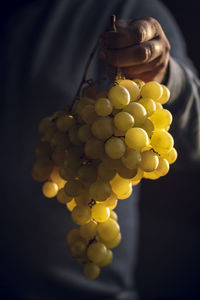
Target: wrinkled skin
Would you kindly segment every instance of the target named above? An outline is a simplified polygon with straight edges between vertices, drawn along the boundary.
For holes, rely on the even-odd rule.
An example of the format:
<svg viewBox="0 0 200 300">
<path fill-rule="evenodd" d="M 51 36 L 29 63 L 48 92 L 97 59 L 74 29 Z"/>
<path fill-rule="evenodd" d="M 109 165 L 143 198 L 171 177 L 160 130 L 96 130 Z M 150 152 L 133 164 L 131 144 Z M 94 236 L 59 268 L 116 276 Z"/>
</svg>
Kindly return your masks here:
<svg viewBox="0 0 200 300">
<path fill-rule="evenodd" d="M 100 50 L 99 52 L 100 58 L 106 62 L 107 72 L 111 79 L 115 78 L 117 67 L 120 67 L 125 77 L 131 79 L 138 78 L 145 81 L 156 80 L 159 82 L 163 81 L 166 74 L 169 59 L 170 45 L 158 21 L 153 18 L 149 17 L 148 18 L 133 20 L 120 20 L 116 21 L 116 25 L 117 33 L 113 29 L 105 32 L 100 36 Z"/>
</svg>

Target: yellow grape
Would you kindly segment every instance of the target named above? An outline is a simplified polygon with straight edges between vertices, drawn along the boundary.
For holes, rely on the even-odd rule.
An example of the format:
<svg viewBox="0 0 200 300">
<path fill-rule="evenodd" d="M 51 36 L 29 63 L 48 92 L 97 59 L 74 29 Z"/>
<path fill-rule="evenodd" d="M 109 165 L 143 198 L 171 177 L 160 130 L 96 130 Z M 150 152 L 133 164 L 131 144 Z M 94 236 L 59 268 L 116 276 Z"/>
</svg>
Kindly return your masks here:
<svg viewBox="0 0 200 300">
<path fill-rule="evenodd" d="M 95 111 L 97 114 L 97 115 L 105 117 L 106 116 L 110 115 L 112 113 L 113 107 L 109 99 L 105 98 L 100 98 L 96 100 L 95 105 Z"/>
<path fill-rule="evenodd" d="M 115 176 L 110 182 L 112 189 L 112 190 L 117 196 L 122 195 L 128 192 L 130 188 L 130 180 L 128 180 L 119 176 L 119 174 L 116 174 Z"/>
<path fill-rule="evenodd" d="M 73 244 L 71 245 L 70 246 L 70 251 L 73 257 L 79 257 L 83 256 L 86 252 L 86 249 L 87 245 L 85 241 L 83 239 L 79 238 L 80 239 L 75 240 Z"/>
<path fill-rule="evenodd" d="M 133 80 L 138 86 L 140 90 L 141 90 L 141 89 L 145 84 L 145 82 L 140 79 L 137 78 Z"/>
<path fill-rule="evenodd" d="M 143 124 L 142 123 L 141 128 L 145 130 L 147 133 L 149 138 L 151 138 L 152 135 L 154 131 L 154 126 L 152 122 L 148 117 Z"/>
<path fill-rule="evenodd" d="M 123 108 L 124 113 L 125 112 L 127 112 L 133 116 L 134 120 L 134 126 L 138 127 L 142 125 L 146 119 L 147 118 L 147 114 L 146 110 L 143 105 L 137 102 L 132 102 Z"/>
<path fill-rule="evenodd" d="M 54 167 L 50 175 L 50 177 L 51 181 L 55 182 L 58 186 L 58 190 L 59 189 L 63 188 L 66 182 L 67 181 L 62 178 L 61 177 L 59 173 L 59 167 L 55 166 Z"/>
<path fill-rule="evenodd" d="M 90 260 L 95 263 L 99 263 L 105 259 L 106 258 L 107 250 L 106 246 L 103 243 L 99 242 L 92 242 L 94 243 L 90 244 L 87 250 L 87 255 Z"/>
<path fill-rule="evenodd" d="M 167 159 L 164 158 L 160 156 L 159 159 L 159 163 L 157 169 L 154 171 L 157 176 L 165 176 L 169 171 L 170 167 L 168 162 Z"/>
<path fill-rule="evenodd" d="M 171 124 L 172 122 L 172 114 L 167 109 L 164 109 L 157 111 L 151 115 L 150 119 L 152 122 L 154 126 L 155 130 L 158 129 L 163 129 L 167 130 Z"/>
<path fill-rule="evenodd" d="M 101 238 L 106 241 L 110 241 L 112 240 L 119 234 L 120 230 L 119 224 L 114 220 L 111 218 L 110 217 L 107 221 L 100 223 L 97 226 L 97 231 L 100 237 Z"/>
<path fill-rule="evenodd" d="M 154 101 L 158 101 L 161 96 L 162 96 L 163 90 L 162 85 L 159 83 L 155 81 L 149 81 L 143 86 L 141 90 L 141 94 L 143 98 L 150 98 L 154 100 Z"/>
<path fill-rule="evenodd" d="M 170 91 L 165 85 L 161 84 L 162 88 L 163 88 L 163 92 L 162 96 L 158 99 L 158 101 L 160 104 L 164 104 L 167 103 L 170 97 Z"/>
<path fill-rule="evenodd" d="M 116 174 L 116 170 L 115 170 L 111 168 L 103 162 L 101 162 L 98 166 L 98 176 L 104 181 L 108 181 L 112 179 L 115 175 Z"/>
<path fill-rule="evenodd" d="M 74 207 L 71 213 L 71 215 L 72 219 L 75 224 L 82 225 L 89 222 L 91 219 L 91 209 L 87 206 L 78 206 L 78 205 Z"/>
<path fill-rule="evenodd" d="M 92 217 L 95 221 L 99 223 L 104 222 L 109 219 L 110 213 L 110 209 L 104 205 L 102 204 L 95 204 L 91 209 Z"/>
<path fill-rule="evenodd" d="M 110 213 L 110 218 L 114 219 L 112 220 L 118 221 L 118 216 L 114 210 L 111 210 Z"/>
<path fill-rule="evenodd" d="M 58 191 L 58 187 L 57 184 L 51 181 L 47 181 L 43 184 L 42 188 L 42 192 L 44 196 L 48 198 L 52 198 L 56 196 Z"/>
<path fill-rule="evenodd" d="M 107 266 L 108 265 L 112 262 L 113 258 L 113 252 L 109 249 L 107 249 L 106 257 L 102 261 L 98 263 L 98 266 L 103 267 Z"/>
<path fill-rule="evenodd" d="M 160 154 L 164 154 L 170 151 L 174 145 L 174 141 L 172 136 L 167 131 L 163 130 L 156 130 L 153 134 L 151 138 L 151 144 L 154 150 Z"/>
<path fill-rule="evenodd" d="M 89 105 L 94 105 L 94 100 L 88 97 L 82 97 L 77 103 L 75 107 L 75 112 L 79 115 L 81 115 L 81 112 L 82 110 L 85 106 L 91 104 Z"/>
<path fill-rule="evenodd" d="M 169 164 L 173 164 L 176 160 L 178 155 L 176 149 L 173 147 L 170 151 L 165 154 L 162 155 L 163 158 L 167 159 L 167 160 Z"/>
<path fill-rule="evenodd" d="M 146 131 L 144 129 L 137 127 L 136 127 L 129 129 L 126 133 L 125 138 L 125 142 L 129 148 L 137 150 L 139 150 L 144 147 L 148 145 L 149 143 L 148 135 Z"/>
<path fill-rule="evenodd" d="M 91 220 L 91 221 L 85 224 L 80 226 L 80 236 L 87 240 L 91 240 L 91 239 L 95 238 L 97 230 L 97 223 L 93 220 Z"/>
<path fill-rule="evenodd" d="M 138 103 L 143 105 L 146 110 L 147 114 L 147 117 L 151 116 L 156 110 L 156 104 L 154 100 L 150 98 L 141 98 L 138 102 Z"/>
<path fill-rule="evenodd" d="M 105 245 L 108 249 L 112 249 L 115 248 L 120 244 L 121 240 L 121 233 L 119 232 L 117 236 L 113 239 L 109 241 L 107 241 L 103 239 L 100 240 L 105 244 Z"/>
<path fill-rule="evenodd" d="M 78 179 L 70 179 L 65 185 L 64 189 L 66 194 L 69 196 L 76 197 L 80 195 L 82 191 L 83 187 L 81 183 Z"/>
<path fill-rule="evenodd" d="M 140 90 L 136 82 L 135 82 L 131 80 L 126 79 L 124 80 L 117 80 L 117 83 L 121 86 L 125 87 L 128 91 L 130 95 L 130 99 L 131 103 L 133 101 L 137 101 L 137 100 L 140 96 Z"/>
<path fill-rule="evenodd" d="M 133 117 L 130 113 L 126 112 L 122 112 L 124 111 L 117 113 L 114 118 L 114 124 L 118 130 L 125 131 L 134 126 L 134 119 Z"/>
<path fill-rule="evenodd" d="M 151 150 L 147 151 L 149 150 L 142 152 L 141 155 L 142 160 L 140 166 L 141 169 L 146 172 L 150 172 L 154 170 L 158 167 L 159 161 L 158 155 L 152 151 Z"/>
<path fill-rule="evenodd" d="M 66 203 L 66 206 L 69 211 L 72 211 L 74 208 L 75 206 L 76 208 L 77 204 L 74 198 L 71 200 L 72 201 Z"/>
<path fill-rule="evenodd" d="M 104 201 L 103 200 L 102 204 L 107 207 L 111 210 L 112 210 L 117 206 L 118 200 L 116 195 L 113 191 L 110 196 Z"/>
<path fill-rule="evenodd" d="M 94 263 L 86 263 L 88 264 L 84 264 L 83 273 L 85 277 L 91 280 L 93 280 L 97 278 L 99 276 L 100 272 L 100 267 Z"/>
<path fill-rule="evenodd" d="M 132 192 L 132 184 L 130 181 L 128 188 L 125 193 L 118 194 L 118 198 L 119 200 L 123 200 L 129 198 L 131 196 Z"/>
<path fill-rule="evenodd" d="M 85 105 L 81 111 L 80 115 L 81 115 L 82 120 L 87 124 L 91 125 L 98 117 L 98 116 L 95 111 L 94 105 L 92 104 L 88 104 L 86 105 Z"/>
<path fill-rule="evenodd" d="M 111 87 L 109 91 L 108 92 L 108 98 L 112 104 L 114 108 L 120 109 L 124 107 L 129 104 L 130 100 L 130 95 L 127 89 L 119 85 L 114 85 L 116 86 Z"/>
<path fill-rule="evenodd" d="M 77 229 L 73 229 L 68 232 L 66 236 L 66 239 L 67 243 L 69 246 L 73 244 L 76 240 L 80 238 L 80 233 L 79 228 L 75 228 Z"/>
</svg>

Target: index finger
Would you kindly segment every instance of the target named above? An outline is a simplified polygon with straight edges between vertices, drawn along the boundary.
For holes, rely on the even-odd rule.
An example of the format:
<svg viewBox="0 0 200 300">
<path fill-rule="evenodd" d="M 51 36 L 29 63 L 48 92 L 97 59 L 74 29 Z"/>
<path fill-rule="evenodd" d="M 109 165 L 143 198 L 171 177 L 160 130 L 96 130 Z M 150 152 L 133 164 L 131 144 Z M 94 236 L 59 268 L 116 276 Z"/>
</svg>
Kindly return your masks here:
<svg viewBox="0 0 200 300">
<path fill-rule="evenodd" d="M 130 21 L 120 20 L 116 21 L 117 32 L 113 31 L 109 31 L 102 34 L 101 36 L 102 44 L 107 48 L 114 49 L 125 48 L 134 45 L 140 44 L 144 42 L 148 41 L 160 35 L 162 29 L 158 21 L 153 18 L 149 17 L 147 18 L 139 19 Z"/>
</svg>

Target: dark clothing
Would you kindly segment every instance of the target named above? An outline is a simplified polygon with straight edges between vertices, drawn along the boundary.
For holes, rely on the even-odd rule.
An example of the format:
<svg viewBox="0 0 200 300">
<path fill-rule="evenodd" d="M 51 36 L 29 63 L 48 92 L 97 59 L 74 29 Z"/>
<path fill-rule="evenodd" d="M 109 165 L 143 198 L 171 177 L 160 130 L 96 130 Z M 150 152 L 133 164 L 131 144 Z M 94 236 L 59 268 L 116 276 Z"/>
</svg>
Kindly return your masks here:
<svg viewBox="0 0 200 300">
<path fill-rule="evenodd" d="M 132 198 L 120 202 L 117 208 L 122 234 L 122 243 L 114 250 L 114 261 L 109 267 L 103 268 L 99 279 L 89 282 L 82 275 L 80 266 L 73 260 L 65 241 L 65 235 L 74 226 L 68 211 L 54 199 L 49 200 L 42 196 L 40 184 L 34 182 L 31 177 L 31 169 L 34 158 L 33 149 L 39 139 L 37 124 L 43 117 L 47 116 L 69 104 L 75 93 L 82 76 L 83 69 L 92 48 L 98 37 L 109 25 L 111 15 L 115 13 L 118 18 L 131 19 L 148 16 L 155 17 L 161 24 L 171 44 L 171 53 L 168 85 L 171 91 L 171 100 L 166 107 L 172 112 L 174 119 L 171 131 L 175 139 L 175 146 L 180 154 L 176 164 L 171 167 L 173 190 L 180 174 L 195 174 L 199 172 L 200 147 L 200 114 L 199 83 L 193 67 L 187 56 L 184 42 L 174 20 L 160 2 L 154 1 L 131 0 L 127 1 L 90 0 L 82 1 L 41 1 L 31 3 L 15 13 L 5 24 L 5 32 L 1 58 L 3 75 L 2 84 L 3 97 L 1 101 L 2 142 L 1 146 L 2 154 L 2 200 L 3 204 L 2 229 L 3 236 L 2 249 L 3 267 L 1 271 L 4 278 L 2 290 L 13 299 L 37 300 L 68 299 L 136 299 L 135 270 L 140 254 L 145 263 L 145 251 L 138 247 L 138 235 L 140 224 L 138 205 L 138 195 L 140 188 L 143 192 L 141 201 L 156 202 L 156 193 L 160 183 L 149 183 L 156 188 L 152 194 L 148 194 L 148 182 L 134 189 Z M 107 86 L 108 80 L 102 80 L 105 76 L 104 65 L 96 55 L 89 71 L 88 78 L 93 78 L 98 81 L 100 87 Z M 150 289 L 145 293 L 139 278 L 140 293 L 150 298 L 154 296 L 173 296 L 173 288 L 157 292 Z M 159 198 L 166 191 L 159 191 Z M 145 264 L 141 268 L 145 273 Z M 142 276 L 140 270 L 138 278 Z M 145 229 L 142 222 L 141 228 Z M 150 243 L 154 243 L 153 238 Z"/>
</svg>

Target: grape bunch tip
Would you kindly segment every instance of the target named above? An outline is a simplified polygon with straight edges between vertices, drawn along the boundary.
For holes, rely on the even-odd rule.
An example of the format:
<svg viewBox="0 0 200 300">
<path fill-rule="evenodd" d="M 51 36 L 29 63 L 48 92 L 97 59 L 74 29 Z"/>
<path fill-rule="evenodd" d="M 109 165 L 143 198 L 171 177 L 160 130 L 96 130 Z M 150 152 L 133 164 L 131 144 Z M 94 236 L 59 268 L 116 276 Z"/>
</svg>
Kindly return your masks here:
<svg viewBox="0 0 200 300">
<path fill-rule="evenodd" d="M 139 184 L 143 178 L 155 180 L 167 174 L 171 164 L 175 162 L 177 155 L 173 138 L 169 131 L 172 120 L 172 114 L 162 106 L 169 100 L 170 93 L 167 87 L 155 81 L 151 81 L 146 83 L 138 79 L 133 80 L 125 79 L 118 77 L 115 83 L 111 84 L 107 91 L 99 91 L 96 86 L 87 85 L 82 90 L 82 94 L 79 101 L 75 104 L 71 112 L 65 110 L 56 112 L 51 116 L 43 118 L 39 124 L 38 130 L 42 138 L 35 148 L 35 161 L 32 168 L 32 176 L 35 181 L 42 183 L 42 192 L 45 197 L 50 198 L 56 197 L 58 202 L 64 204 L 71 214 L 72 221 L 76 224 L 76 228 L 68 232 L 66 238 L 71 254 L 82 267 L 84 276 L 89 279 L 95 279 L 99 276 L 101 268 L 110 264 L 113 259 L 113 249 L 119 245 L 121 240 L 120 226 L 118 222 L 118 216 L 114 210 L 118 202 L 130 197 L 135 185 Z"/>
</svg>

